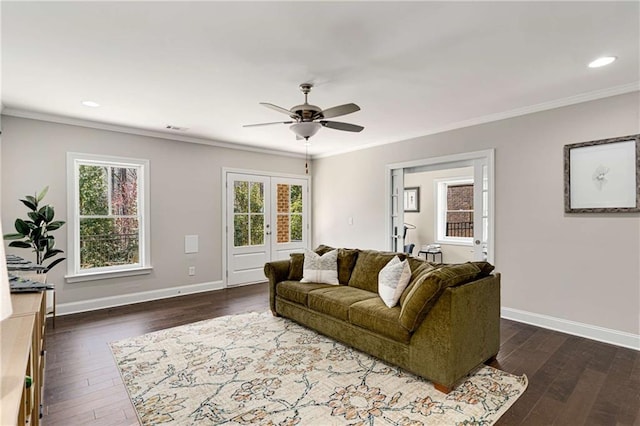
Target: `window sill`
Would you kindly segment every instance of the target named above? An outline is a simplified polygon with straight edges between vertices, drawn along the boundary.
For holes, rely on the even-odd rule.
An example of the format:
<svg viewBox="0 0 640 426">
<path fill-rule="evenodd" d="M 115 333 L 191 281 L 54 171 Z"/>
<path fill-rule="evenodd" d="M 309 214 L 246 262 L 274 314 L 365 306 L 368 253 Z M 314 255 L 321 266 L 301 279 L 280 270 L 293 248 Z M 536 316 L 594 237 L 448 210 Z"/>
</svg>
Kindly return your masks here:
<svg viewBox="0 0 640 426">
<path fill-rule="evenodd" d="M 437 240 L 435 241 L 437 244 L 446 245 L 465 246 L 472 247 L 473 245 L 473 240 L 469 241 L 451 240 Z"/>
<path fill-rule="evenodd" d="M 105 271 L 71 275 L 66 275 L 65 279 L 67 283 L 72 283 L 105 279 L 116 278 L 131 276 L 150 274 L 154 269 L 150 267 L 142 267 L 131 269 L 112 271 Z"/>
</svg>

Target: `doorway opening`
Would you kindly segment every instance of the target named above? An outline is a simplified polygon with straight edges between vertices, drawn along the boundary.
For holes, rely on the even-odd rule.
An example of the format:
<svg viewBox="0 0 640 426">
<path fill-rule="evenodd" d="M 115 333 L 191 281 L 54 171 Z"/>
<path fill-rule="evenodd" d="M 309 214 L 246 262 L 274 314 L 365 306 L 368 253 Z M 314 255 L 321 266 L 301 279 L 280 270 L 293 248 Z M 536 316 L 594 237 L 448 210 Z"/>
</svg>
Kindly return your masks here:
<svg viewBox="0 0 640 426">
<path fill-rule="evenodd" d="M 407 251 L 406 247 L 415 247 L 412 254 L 416 256 L 432 257 L 428 260 L 450 263 L 458 263 L 474 260 L 486 260 L 493 263 L 495 250 L 494 241 L 494 149 L 419 160 L 388 165 L 388 199 L 389 223 L 387 228 L 389 249 L 395 251 Z"/>
</svg>

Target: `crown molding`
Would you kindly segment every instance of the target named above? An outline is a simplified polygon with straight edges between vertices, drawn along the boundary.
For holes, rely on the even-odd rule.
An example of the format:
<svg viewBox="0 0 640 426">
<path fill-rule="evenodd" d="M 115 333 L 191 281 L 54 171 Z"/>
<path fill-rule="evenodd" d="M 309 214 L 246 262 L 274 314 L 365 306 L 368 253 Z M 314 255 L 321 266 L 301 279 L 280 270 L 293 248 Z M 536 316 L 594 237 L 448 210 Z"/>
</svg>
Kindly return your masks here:
<svg viewBox="0 0 640 426">
<path fill-rule="evenodd" d="M 363 150 L 454 130 L 554 109 L 609 97 L 640 91 L 640 80 L 632 83 L 590 92 L 502 112 L 469 119 L 434 128 L 400 140 L 390 140 L 377 142 L 325 153 L 310 155 L 311 159 L 325 158 Z M 4 115 L 78 126 L 170 140 L 200 144 L 235 150 L 299 158 L 305 158 L 304 154 L 272 149 L 259 148 L 254 146 L 218 141 L 210 139 L 186 136 L 111 124 L 44 113 L 4 107 L 0 113 Z"/>
<path fill-rule="evenodd" d="M 399 141 L 390 141 L 367 144 L 328 153 L 313 155 L 314 159 L 334 156 L 398 142 L 406 141 L 420 137 L 436 134 L 463 128 L 530 114 L 554 109 L 595 100 L 640 91 L 640 80 L 632 83 L 586 93 L 520 108 L 461 121 L 428 130 L 424 133 L 419 134 Z"/>
<path fill-rule="evenodd" d="M 50 122 L 116 132 L 176 141 L 186 142 L 223 148 L 235 150 L 252 152 L 264 154 L 284 156 L 298 158 L 305 158 L 305 155 L 297 153 L 272 149 L 259 148 L 254 146 L 224 142 L 203 138 L 199 138 L 175 134 L 170 134 L 162 132 L 112 124 L 57 115 L 45 113 L 5 107 L 2 111 L 2 115 Z"/>
</svg>

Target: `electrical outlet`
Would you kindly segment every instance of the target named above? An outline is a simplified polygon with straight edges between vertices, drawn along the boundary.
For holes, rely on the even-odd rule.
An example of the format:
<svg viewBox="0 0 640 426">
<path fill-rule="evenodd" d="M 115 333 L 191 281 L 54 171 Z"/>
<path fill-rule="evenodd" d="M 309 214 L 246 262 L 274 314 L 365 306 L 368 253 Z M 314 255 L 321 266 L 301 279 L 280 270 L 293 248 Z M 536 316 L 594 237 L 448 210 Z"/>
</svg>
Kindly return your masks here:
<svg viewBox="0 0 640 426">
<path fill-rule="evenodd" d="M 188 269 L 188 275 L 190 276 L 194 276 L 195 274 L 195 266 L 190 266 Z"/>
</svg>

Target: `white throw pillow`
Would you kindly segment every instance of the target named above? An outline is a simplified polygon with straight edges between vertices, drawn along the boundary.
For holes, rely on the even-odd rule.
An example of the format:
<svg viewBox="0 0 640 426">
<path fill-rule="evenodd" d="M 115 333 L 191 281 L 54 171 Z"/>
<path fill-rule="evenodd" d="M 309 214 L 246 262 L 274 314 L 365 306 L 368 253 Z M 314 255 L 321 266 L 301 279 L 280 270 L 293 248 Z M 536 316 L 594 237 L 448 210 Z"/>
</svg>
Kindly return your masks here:
<svg viewBox="0 0 640 426">
<path fill-rule="evenodd" d="M 410 266 L 407 260 L 402 261 L 396 256 L 387 263 L 387 265 L 379 272 L 378 281 L 378 292 L 385 305 L 391 308 L 395 306 L 409 282 L 411 277 L 411 271 Z"/>
<path fill-rule="evenodd" d="M 306 249 L 304 254 L 303 273 L 303 278 L 299 281 L 304 282 L 322 283 L 339 285 L 337 262 L 338 250 L 336 249 L 330 251 L 321 256 L 314 252 Z"/>
</svg>

